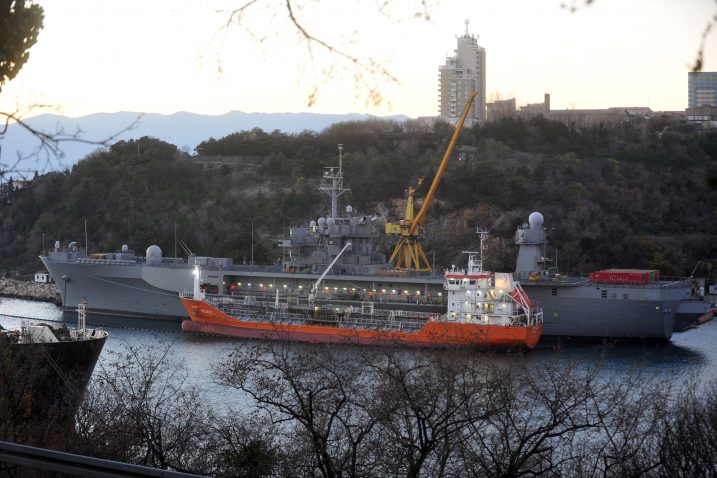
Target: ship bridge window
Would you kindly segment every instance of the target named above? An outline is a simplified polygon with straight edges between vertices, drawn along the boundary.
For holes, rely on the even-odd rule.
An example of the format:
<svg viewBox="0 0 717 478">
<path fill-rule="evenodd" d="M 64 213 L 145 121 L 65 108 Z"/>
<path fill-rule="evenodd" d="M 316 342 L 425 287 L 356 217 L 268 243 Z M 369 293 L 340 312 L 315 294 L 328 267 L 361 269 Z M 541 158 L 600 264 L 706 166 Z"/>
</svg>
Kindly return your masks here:
<svg viewBox="0 0 717 478">
<path fill-rule="evenodd" d="M 470 285 L 474 285 L 476 284 L 476 280 L 470 280 Z"/>
<path fill-rule="evenodd" d="M 601 298 L 607 298 L 607 290 L 602 290 L 601 293 Z"/>
<path fill-rule="evenodd" d="M 557 296 L 558 294 L 558 292 L 557 287 L 553 287 L 551 290 L 551 295 L 553 296 Z"/>
<path fill-rule="evenodd" d="M 626 293 L 623 294 L 623 299 L 628 299 L 629 297 L 630 296 Z"/>
</svg>

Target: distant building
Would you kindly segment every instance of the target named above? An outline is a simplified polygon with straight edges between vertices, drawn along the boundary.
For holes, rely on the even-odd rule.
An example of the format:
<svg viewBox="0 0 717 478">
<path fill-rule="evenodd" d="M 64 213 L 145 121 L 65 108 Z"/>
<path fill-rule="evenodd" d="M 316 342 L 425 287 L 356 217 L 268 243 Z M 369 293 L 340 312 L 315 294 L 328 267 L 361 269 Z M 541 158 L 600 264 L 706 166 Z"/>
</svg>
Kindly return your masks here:
<svg viewBox="0 0 717 478">
<path fill-rule="evenodd" d="M 10 178 L 6 183 L 0 183 L 0 198 L 5 198 L 9 197 L 10 193 L 24 189 L 30 186 L 32 182 L 27 180 L 14 180 Z"/>
<path fill-rule="evenodd" d="M 688 108 L 696 108 L 707 105 L 710 106 L 717 106 L 717 72 L 688 72 Z"/>
<path fill-rule="evenodd" d="M 49 273 L 41 272 L 39 272 L 35 274 L 35 282 L 38 283 L 49 283 L 53 282 L 51 277 Z"/>
<path fill-rule="evenodd" d="M 550 94 L 546 93 L 544 96 L 544 103 L 534 103 L 525 105 L 521 107 L 518 111 L 519 116 L 526 118 L 534 117 L 542 114 L 545 118 L 549 117 L 551 113 L 550 102 Z"/>
<path fill-rule="evenodd" d="M 455 123 L 460 116 L 471 92 L 478 92 L 466 122 L 466 126 L 484 122 L 486 118 L 486 50 L 478 45 L 476 36 L 470 34 L 468 28 L 468 21 L 466 21 L 466 30 L 463 36 L 457 37 L 457 47 L 455 51 L 455 56 L 447 58 L 445 64 L 439 67 L 439 117 Z"/>
<path fill-rule="evenodd" d="M 497 121 L 504 118 L 515 116 L 516 108 L 516 102 L 515 98 L 504 100 L 497 100 L 491 103 L 486 103 L 487 113 L 487 121 Z"/>
<path fill-rule="evenodd" d="M 713 129 L 717 128 L 717 106 L 704 105 L 699 107 L 691 108 L 687 108 L 686 113 L 687 124 L 699 125 L 700 128 L 705 129 Z"/>
<path fill-rule="evenodd" d="M 672 112 L 668 111 L 656 112 L 647 107 L 632 106 L 628 107 L 612 107 L 604 109 L 574 109 L 552 110 L 550 104 L 550 94 L 546 93 L 544 97 L 544 102 L 529 104 L 516 109 L 514 99 L 499 101 L 487 104 L 488 121 L 495 121 L 507 117 L 520 117 L 524 119 L 529 119 L 540 115 L 551 120 L 560 122 L 568 126 L 582 128 L 600 125 L 609 125 L 638 120 L 647 120 L 658 117 L 671 117 L 677 120 L 684 120 L 685 116 L 684 112 Z"/>
<path fill-rule="evenodd" d="M 31 185 L 31 181 L 27 180 L 17 180 L 13 182 L 13 186 L 15 190 L 19 190 L 24 189 L 30 186 Z"/>
<path fill-rule="evenodd" d="M 552 120 L 561 122 L 566 125 L 573 125 L 579 128 L 592 126 L 617 124 L 637 119 L 648 119 L 657 115 L 648 107 L 611 107 L 606 109 L 577 109 L 551 110 L 548 117 Z"/>
</svg>

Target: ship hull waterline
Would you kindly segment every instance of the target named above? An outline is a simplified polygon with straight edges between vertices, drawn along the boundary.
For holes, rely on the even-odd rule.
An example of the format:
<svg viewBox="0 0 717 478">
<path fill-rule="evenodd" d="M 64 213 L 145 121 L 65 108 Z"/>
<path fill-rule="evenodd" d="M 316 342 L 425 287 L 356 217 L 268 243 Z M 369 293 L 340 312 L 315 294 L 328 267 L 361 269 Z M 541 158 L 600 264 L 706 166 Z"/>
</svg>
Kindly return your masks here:
<svg viewBox="0 0 717 478">
<path fill-rule="evenodd" d="M 379 330 L 343 328 L 317 325 L 300 325 L 242 320 L 230 316 L 202 301 L 182 298 L 182 301 L 191 319 L 182 323 L 182 331 L 251 339 L 296 341 L 314 343 L 360 345 L 394 345 L 416 347 L 457 347 L 494 348 L 533 348 L 539 340 L 542 329 L 542 323 L 531 326 L 506 326 L 458 323 L 439 321 L 428 321 L 424 327 L 416 332 L 385 331 Z"/>
</svg>

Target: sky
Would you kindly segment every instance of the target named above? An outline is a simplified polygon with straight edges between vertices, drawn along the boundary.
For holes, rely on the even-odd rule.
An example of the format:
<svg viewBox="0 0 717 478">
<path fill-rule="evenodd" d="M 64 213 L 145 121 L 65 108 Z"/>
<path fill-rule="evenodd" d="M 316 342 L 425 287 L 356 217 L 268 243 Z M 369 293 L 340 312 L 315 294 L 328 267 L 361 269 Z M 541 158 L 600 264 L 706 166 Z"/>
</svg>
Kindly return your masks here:
<svg viewBox="0 0 717 478">
<path fill-rule="evenodd" d="M 487 96 L 515 97 L 519 104 L 542 102 L 544 93 L 551 93 L 551 108 L 604 108 L 614 106 L 648 106 L 655 110 L 683 110 L 687 105 L 687 74 L 699 48 L 703 29 L 717 9 L 716 0 L 595 0 L 589 6 L 578 0 L 576 13 L 560 6 L 572 0 L 483 0 L 461 1 L 411 0 L 294 0 L 293 14 L 309 33 L 352 57 L 372 60 L 386 69 L 392 77 L 370 74 L 357 81 L 353 64 L 315 44 L 309 47 L 289 20 L 285 0 L 150 0 L 72 0 L 35 0 L 45 9 L 45 25 L 25 67 L 0 93 L 0 110 L 7 111 L 33 104 L 51 104 L 60 113 L 74 117 L 99 112 L 131 111 L 169 114 L 179 111 L 218 115 L 229 111 L 266 112 L 357 113 L 379 115 L 433 116 L 437 114 L 438 68 L 455 49 L 456 39 L 467 27 L 487 53 Z M 704 71 L 717 71 L 717 27 L 707 37 Z M 247 8 L 226 28 L 231 9 L 247 4 Z M 382 101 L 372 98 L 366 84 L 376 86 Z"/>
</svg>

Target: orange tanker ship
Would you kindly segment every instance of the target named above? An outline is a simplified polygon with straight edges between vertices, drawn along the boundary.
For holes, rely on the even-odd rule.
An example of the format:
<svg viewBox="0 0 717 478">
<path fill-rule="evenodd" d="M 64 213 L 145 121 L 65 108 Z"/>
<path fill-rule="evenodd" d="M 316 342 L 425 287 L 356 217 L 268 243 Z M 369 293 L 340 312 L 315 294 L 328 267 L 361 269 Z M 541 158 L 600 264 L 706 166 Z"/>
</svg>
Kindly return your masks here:
<svg viewBox="0 0 717 478">
<path fill-rule="evenodd" d="M 229 297 L 207 300 L 199 289 L 199 270 L 195 281 L 194 298 L 182 297 L 181 300 L 191 319 L 183 322 L 182 331 L 246 338 L 272 340 L 289 340 L 316 343 L 428 346 L 472 346 L 484 348 L 533 348 L 539 340 L 542 329 L 542 311 L 532 303 L 510 273 L 491 273 L 482 271 L 482 260 L 476 260 L 476 253 L 469 253 L 468 268 L 464 270 L 453 269 L 445 273 L 448 309 L 445 315 L 431 315 L 414 311 L 375 309 L 372 303 L 365 303 L 360 307 L 315 306 L 311 304 L 280 304 L 278 299 L 274 302 L 259 302 L 252 298 L 239 298 Z"/>
</svg>

